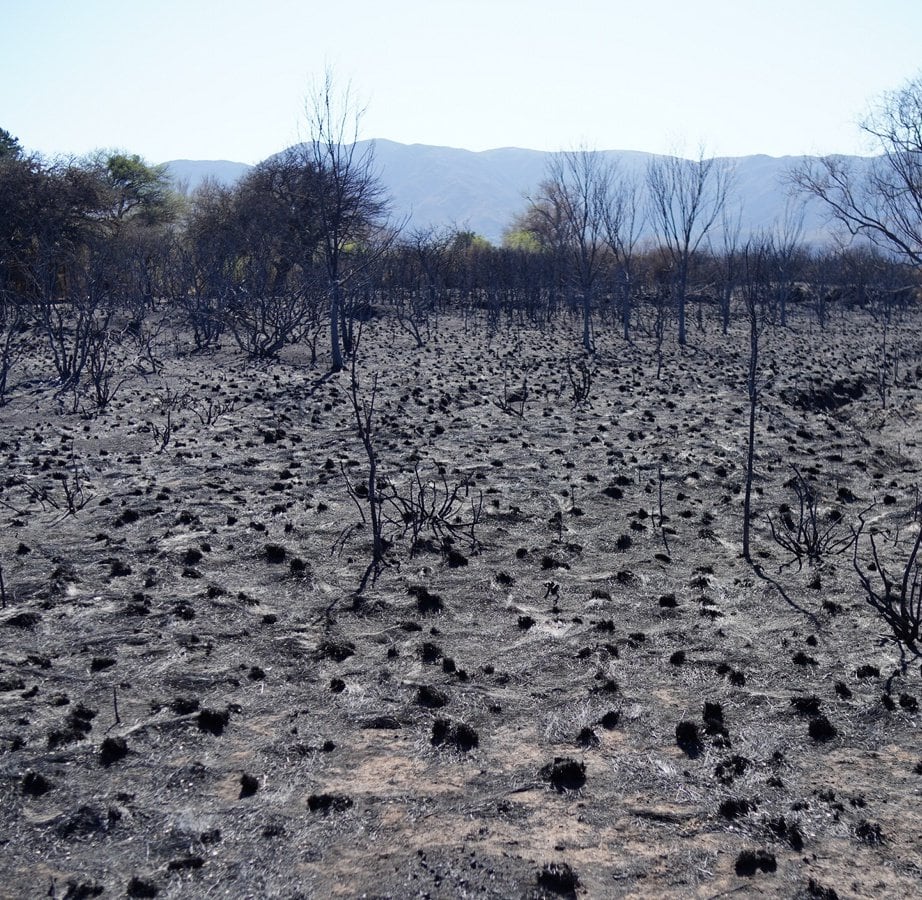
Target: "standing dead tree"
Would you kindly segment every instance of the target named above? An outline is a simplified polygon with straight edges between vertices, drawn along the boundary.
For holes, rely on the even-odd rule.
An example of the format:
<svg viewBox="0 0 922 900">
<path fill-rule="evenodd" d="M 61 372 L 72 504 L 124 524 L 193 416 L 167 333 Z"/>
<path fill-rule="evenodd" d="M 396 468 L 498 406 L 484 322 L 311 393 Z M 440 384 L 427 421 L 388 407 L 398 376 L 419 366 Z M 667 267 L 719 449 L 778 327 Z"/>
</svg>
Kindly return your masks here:
<svg viewBox="0 0 922 900">
<path fill-rule="evenodd" d="M 0 298 L 0 407 L 6 403 L 9 387 L 9 375 L 24 349 L 23 332 L 25 328 L 25 321 L 20 305 L 14 302 L 4 302 Z"/>
<path fill-rule="evenodd" d="M 72 270 L 69 297 L 59 297 L 53 275 L 42 282 L 37 304 L 40 326 L 45 335 L 49 351 L 62 390 L 77 387 L 92 356 L 99 353 L 108 342 L 113 312 L 108 273 L 104 267 L 96 264 L 100 260 L 94 259 L 84 266 L 79 261 Z"/>
<path fill-rule="evenodd" d="M 341 92 L 336 89 L 332 72 L 328 69 L 323 80 L 312 92 L 306 103 L 307 139 L 297 151 L 313 169 L 319 181 L 316 212 L 320 236 L 319 248 L 328 286 L 332 371 L 341 371 L 345 354 L 353 353 L 355 340 L 344 298 L 344 291 L 371 262 L 379 257 L 394 239 L 394 233 L 386 228 L 389 201 L 376 169 L 373 143 L 360 145 L 358 139 L 359 124 L 364 110 L 356 104 L 349 85 Z"/>
<path fill-rule="evenodd" d="M 787 327 L 789 302 L 796 292 L 795 287 L 798 276 L 802 274 L 804 259 L 803 235 L 804 211 L 802 203 L 793 203 L 789 201 L 782 216 L 775 222 L 772 230 L 771 243 L 772 280 L 773 288 L 770 298 L 773 308 L 773 316 L 781 328 Z"/>
<path fill-rule="evenodd" d="M 116 351 L 122 337 L 110 330 L 103 335 L 101 340 L 94 342 L 90 349 L 87 361 L 87 370 L 89 378 L 88 390 L 96 411 L 101 413 L 109 406 L 118 391 L 128 379 L 128 374 L 120 371 L 123 367 Z M 75 406 L 77 402 L 77 395 L 75 391 Z"/>
<path fill-rule="evenodd" d="M 175 239 L 169 249 L 169 257 L 165 269 L 165 293 L 191 331 L 193 342 L 193 352 L 201 352 L 218 346 L 226 325 L 225 311 L 233 288 L 238 240 L 234 224 L 236 216 L 236 193 L 234 189 L 207 182 L 193 194 L 183 240 Z"/>
<path fill-rule="evenodd" d="M 733 211 L 727 205 L 722 212 L 721 242 L 718 251 L 720 292 L 719 301 L 722 335 L 727 336 L 731 318 L 732 302 L 739 278 L 740 238 L 742 223 L 742 206 L 738 205 Z"/>
<path fill-rule="evenodd" d="M 832 218 L 839 222 L 851 236 L 861 236 L 889 252 L 895 251 L 914 266 L 922 266 L 922 75 L 918 75 L 896 91 L 885 93 L 874 111 L 862 124 L 862 128 L 877 145 L 881 154 L 869 159 L 849 160 L 838 155 L 807 160 L 791 173 L 791 180 L 803 193 L 820 201 Z"/>
<path fill-rule="evenodd" d="M 521 221 L 524 230 L 537 236 L 540 243 L 556 255 L 568 280 L 578 293 L 582 314 L 582 345 L 586 352 L 594 352 L 592 310 L 599 283 L 611 259 L 611 247 L 619 245 L 623 217 L 623 203 L 617 203 L 617 173 L 615 167 L 602 153 L 582 149 L 555 154 L 549 162 L 546 177 L 537 196 L 530 200 L 529 208 Z"/>
<path fill-rule="evenodd" d="M 644 217 L 640 199 L 640 183 L 634 175 L 623 175 L 618 179 L 603 210 L 605 241 L 612 256 L 612 267 L 616 299 L 620 310 L 622 335 L 625 341 L 631 341 L 632 300 L 635 287 L 636 250 L 644 224 Z"/>
<path fill-rule="evenodd" d="M 440 295 L 444 294 L 451 261 L 451 249 L 457 233 L 450 229 L 414 229 L 396 248 L 385 267 L 385 290 L 400 328 L 412 336 L 417 348 L 421 348 L 431 339 L 437 318 Z"/>
<path fill-rule="evenodd" d="M 672 261 L 674 277 L 673 289 L 678 319 L 678 342 L 683 346 L 687 343 L 686 302 L 688 281 L 692 259 L 719 218 L 725 205 L 731 184 L 731 172 L 725 161 L 714 158 L 706 159 L 702 150 L 696 159 L 684 159 L 677 156 L 659 156 L 652 159 L 647 171 L 647 183 L 651 222 L 655 232 Z"/>
<path fill-rule="evenodd" d="M 406 484 L 401 484 L 399 475 L 393 478 L 384 476 L 376 442 L 376 404 L 378 397 L 378 376 L 373 374 L 370 392 L 363 393 L 357 366 L 358 353 L 354 351 L 350 364 L 349 397 L 357 434 L 364 450 L 367 463 L 362 482 L 354 485 L 344 466 L 340 468 L 350 497 L 359 511 L 361 525 L 344 528 L 334 546 L 334 551 L 342 547 L 359 526 L 368 526 L 371 530 L 371 558 L 353 595 L 357 604 L 369 583 L 373 584 L 387 567 L 399 564 L 390 553 L 396 542 L 410 536 L 410 556 L 425 546 L 423 536 L 426 532 L 439 541 L 441 552 L 448 552 L 454 539 L 463 537 L 474 551 L 479 545 L 477 530 L 483 515 L 483 492 L 474 495 L 467 479 L 453 485 L 442 472 L 434 478 L 424 478 L 417 466 Z M 359 327 L 356 337 L 356 350 L 362 334 Z M 325 612 L 328 618 L 332 610 L 330 605 Z"/>
<path fill-rule="evenodd" d="M 746 385 L 748 401 L 748 419 L 742 536 L 743 556 L 748 563 L 752 563 L 750 536 L 752 515 L 751 503 L 755 455 L 755 430 L 760 393 L 759 372 L 760 338 L 764 322 L 766 293 L 768 283 L 767 260 L 769 253 L 769 243 L 763 239 L 754 239 L 746 243 L 741 255 L 741 286 L 749 328 L 749 358 Z"/>
<path fill-rule="evenodd" d="M 367 508 L 372 534 L 372 559 L 365 570 L 355 593 L 357 597 L 363 593 L 370 579 L 374 582 L 387 565 L 386 554 L 390 544 L 383 535 L 382 501 L 378 472 L 379 465 L 377 449 L 375 445 L 375 405 L 377 398 L 378 375 L 373 376 L 370 395 L 363 397 L 357 370 L 357 353 L 353 352 L 350 371 L 349 397 L 359 438 L 363 446 L 367 461 L 367 476 L 360 490 L 355 489 L 343 470 L 348 491 L 359 509 L 363 524 L 366 520 L 363 507 Z"/>
</svg>

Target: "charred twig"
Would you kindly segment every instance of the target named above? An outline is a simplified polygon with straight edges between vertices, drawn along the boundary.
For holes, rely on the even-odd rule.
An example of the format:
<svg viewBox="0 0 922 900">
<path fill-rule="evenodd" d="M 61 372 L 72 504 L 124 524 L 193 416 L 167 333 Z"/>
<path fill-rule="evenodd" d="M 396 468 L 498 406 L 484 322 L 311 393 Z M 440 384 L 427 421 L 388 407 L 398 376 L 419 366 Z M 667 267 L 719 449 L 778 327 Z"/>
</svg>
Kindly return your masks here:
<svg viewBox="0 0 922 900">
<path fill-rule="evenodd" d="M 588 401 L 596 369 L 585 359 L 578 359 L 575 363 L 568 357 L 567 362 L 567 373 L 571 388 L 571 400 L 574 406 L 581 406 Z"/>
<path fill-rule="evenodd" d="M 25 492 L 31 502 L 37 502 L 45 512 L 50 508 L 62 512 L 61 519 L 74 516 L 90 502 L 95 495 L 86 491 L 86 471 L 75 455 L 72 441 L 67 468 L 52 475 L 52 481 L 60 485 L 60 491 L 55 490 L 53 486 L 46 483 L 34 484 L 23 478 L 17 483 Z M 12 505 L 4 501 L 0 501 L 3 505 L 15 510 Z"/>
<path fill-rule="evenodd" d="M 890 628 L 902 654 L 904 648 L 917 657 L 922 655 L 922 570 L 918 561 L 919 554 L 922 549 L 922 528 L 918 531 L 901 572 L 893 577 L 880 560 L 874 532 L 868 531 L 872 565 L 866 568 L 872 572 L 876 572 L 880 583 L 876 586 L 867 570 L 861 566 L 859 558 L 860 539 L 866 528 L 865 510 L 859 516 L 859 527 L 854 532 L 853 565 L 865 592 L 867 602 L 883 619 Z"/>
<path fill-rule="evenodd" d="M 190 394 L 176 392 L 167 384 L 163 392 L 155 396 L 154 403 L 163 416 L 163 421 L 159 424 L 151 420 L 146 422 L 158 445 L 158 453 L 163 452 L 169 443 L 176 426 L 174 419 L 174 414 L 189 407 L 191 400 Z"/>
<path fill-rule="evenodd" d="M 476 529 L 482 518 L 483 496 L 481 491 L 475 499 L 470 492 L 470 482 L 466 480 L 451 487 L 443 471 L 438 479 L 423 479 L 417 465 L 406 489 L 402 491 L 390 483 L 384 485 L 383 502 L 387 504 L 387 521 L 398 529 L 401 537 L 411 536 L 411 556 L 418 547 L 422 532 L 427 531 L 443 542 L 446 537 L 464 535 L 470 543 L 472 551 L 477 547 Z"/>
<path fill-rule="evenodd" d="M 361 501 L 358 492 L 352 483 L 346 471 L 344 464 L 340 462 L 340 470 L 349 496 L 355 505 L 361 517 L 361 523 L 363 526 L 367 524 L 367 520 L 365 515 L 364 506 Z M 367 498 L 367 493 L 364 494 Z"/>
<path fill-rule="evenodd" d="M 375 442 L 375 423 L 374 418 L 378 381 L 377 374 L 373 378 L 369 397 L 361 397 L 356 362 L 361 332 L 361 327 L 355 338 L 351 362 L 349 394 L 358 434 L 364 448 L 368 463 L 367 479 L 364 488 L 364 499 L 368 510 L 372 532 L 372 558 L 362 577 L 356 596 L 361 595 L 370 577 L 374 582 L 383 569 L 389 564 L 385 556 L 390 544 L 384 539 L 381 500 L 379 495 L 378 458 Z M 347 484 L 353 499 L 357 501 L 358 492 L 353 490 L 347 477 Z"/>
<path fill-rule="evenodd" d="M 769 514 L 768 518 L 773 540 L 793 557 L 783 568 L 796 562 L 800 572 L 805 559 L 812 568 L 820 565 L 826 556 L 843 552 L 853 543 L 854 535 L 840 536 L 837 532 L 842 522 L 841 514 L 833 512 L 827 525 L 820 520 L 818 495 L 806 481 L 796 467 L 792 465 L 794 476 L 787 484 L 793 488 L 798 502 L 796 521 L 788 504 L 782 506 L 778 526 Z"/>
<path fill-rule="evenodd" d="M 205 426 L 211 426 L 222 416 L 231 414 L 239 408 L 239 404 L 233 400 L 221 401 L 210 396 L 199 402 L 190 402 L 189 407 L 201 424 Z"/>
<path fill-rule="evenodd" d="M 508 378 L 504 373 L 503 394 L 501 399 L 495 399 L 492 401 L 499 409 L 508 414 L 514 415 L 520 418 L 524 417 L 525 404 L 529 396 L 527 378 L 527 374 L 523 376 L 521 389 L 509 391 Z"/>
<path fill-rule="evenodd" d="M 657 469 L 657 514 L 651 516 L 654 529 L 659 531 L 667 554 L 671 554 L 671 549 L 668 542 L 667 531 L 665 527 L 668 517 L 664 511 L 663 486 L 665 481 L 662 467 L 660 464 Z"/>
<path fill-rule="evenodd" d="M 63 473 L 59 478 L 65 497 L 66 515 L 74 515 L 88 504 L 94 495 L 87 495 L 84 489 L 84 480 L 85 472 L 73 453 L 73 444 L 72 444 L 70 458 L 71 467 L 68 473 Z"/>
</svg>

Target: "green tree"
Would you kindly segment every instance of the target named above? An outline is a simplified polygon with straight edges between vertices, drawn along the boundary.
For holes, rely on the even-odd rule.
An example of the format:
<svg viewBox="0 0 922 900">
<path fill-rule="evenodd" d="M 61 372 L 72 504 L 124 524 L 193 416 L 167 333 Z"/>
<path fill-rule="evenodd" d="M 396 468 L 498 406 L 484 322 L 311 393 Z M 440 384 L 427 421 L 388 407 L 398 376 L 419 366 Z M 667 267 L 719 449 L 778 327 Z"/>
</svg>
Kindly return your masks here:
<svg viewBox="0 0 922 900">
<path fill-rule="evenodd" d="M 151 165 L 138 155 L 119 152 L 106 153 L 94 163 L 110 193 L 110 216 L 118 223 L 135 217 L 145 224 L 156 224 L 171 219 L 175 212 L 175 197 L 170 185 L 170 181 L 165 164 Z"/>
<path fill-rule="evenodd" d="M 22 148 L 18 139 L 5 129 L 0 128 L 0 160 L 9 159 L 17 159 L 22 156 Z"/>
<path fill-rule="evenodd" d="M 534 232 L 528 228 L 516 227 L 505 230 L 502 239 L 502 247 L 509 250 L 533 253 L 538 253 L 542 251 L 542 244 Z"/>
</svg>

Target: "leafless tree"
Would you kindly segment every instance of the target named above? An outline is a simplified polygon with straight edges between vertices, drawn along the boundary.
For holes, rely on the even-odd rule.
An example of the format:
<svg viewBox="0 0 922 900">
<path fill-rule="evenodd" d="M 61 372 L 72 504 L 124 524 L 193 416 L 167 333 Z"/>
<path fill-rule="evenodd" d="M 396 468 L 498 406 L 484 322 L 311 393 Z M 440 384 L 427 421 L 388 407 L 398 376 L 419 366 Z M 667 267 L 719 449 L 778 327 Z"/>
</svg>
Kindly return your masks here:
<svg viewBox="0 0 922 900">
<path fill-rule="evenodd" d="M 750 239 L 741 251 L 741 286 L 748 325 L 750 351 L 747 375 L 748 419 L 746 466 L 745 475 L 742 545 L 744 559 L 752 564 L 750 541 L 751 517 L 751 501 L 755 454 L 755 431 L 760 393 L 759 373 L 760 351 L 760 337 L 765 322 L 766 296 L 770 279 L 767 262 L 770 255 L 770 242 L 763 237 Z"/>
<path fill-rule="evenodd" d="M 731 314 L 732 300 L 740 275 L 740 241 L 742 218 L 742 205 L 738 205 L 732 212 L 727 204 L 721 214 L 722 226 L 720 230 L 721 240 L 719 253 L 720 265 L 720 309 L 722 333 L 726 336 L 729 329 Z"/>
<path fill-rule="evenodd" d="M 623 205 L 616 208 L 617 173 L 613 164 L 601 153 L 580 149 L 556 154 L 549 160 L 546 178 L 537 197 L 531 200 L 529 218 L 538 220 L 544 233 L 551 239 L 579 296 L 583 321 L 582 345 L 586 352 L 593 352 L 592 307 L 599 282 L 611 259 L 609 238 L 618 247 L 624 214 Z"/>
<path fill-rule="evenodd" d="M 45 288 L 37 298 L 39 319 L 61 387 L 75 389 L 79 383 L 92 355 L 110 341 L 109 334 L 115 307 L 111 281 L 113 260 L 107 258 L 103 247 L 99 253 L 78 253 L 65 262 L 67 296 L 59 296 L 56 279 L 41 278 L 41 287 Z M 57 266 L 61 260 L 57 258 L 48 264 Z"/>
<path fill-rule="evenodd" d="M 813 307 L 817 322 L 821 330 L 825 330 L 828 319 L 828 310 L 830 298 L 830 288 L 833 270 L 836 266 L 836 253 L 825 249 L 814 249 L 809 252 L 806 260 L 808 280 L 813 297 Z"/>
<path fill-rule="evenodd" d="M 796 279 L 802 269 L 804 252 L 802 240 L 803 235 L 804 211 L 802 203 L 796 203 L 789 200 L 782 215 L 774 224 L 771 234 L 774 291 L 772 299 L 778 324 L 782 327 L 787 327 L 788 300 L 793 296 Z"/>
<path fill-rule="evenodd" d="M 832 218 L 837 221 L 853 236 L 861 236 L 890 252 L 895 252 L 916 266 L 922 265 L 922 73 L 896 90 L 885 94 L 862 124 L 862 128 L 877 146 L 881 154 L 869 160 L 849 160 L 838 155 L 807 160 L 791 173 L 792 183 L 806 194 L 820 200 Z"/>
<path fill-rule="evenodd" d="M 362 594 L 370 577 L 373 583 L 388 564 L 386 557 L 389 544 L 383 533 L 384 522 L 382 509 L 381 480 L 378 473 L 379 461 L 376 441 L 375 405 L 378 398 L 378 374 L 373 375 L 370 393 L 362 394 L 356 363 L 358 354 L 354 351 L 351 360 L 349 395 L 358 435 L 364 448 L 368 464 L 367 477 L 360 492 L 353 487 L 344 469 L 343 473 L 350 495 L 358 508 L 364 524 L 365 518 L 363 507 L 367 505 L 372 533 L 372 559 L 364 572 L 356 592 L 357 597 Z M 360 496 L 365 500 L 364 504 L 359 501 Z M 355 341 L 360 342 L 360 332 Z M 343 537 L 348 534 L 348 528 Z"/>
<path fill-rule="evenodd" d="M 233 288 L 237 239 L 234 226 L 236 193 L 234 189 L 206 181 L 192 196 L 184 232 L 171 243 L 166 267 L 165 289 L 167 296 L 191 330 L 195 353 L 217 346 L 226 327 L 225 313 Z"/>
<path fill-rule="evenodd" d="M 642 206 L 640 185 L 635 177 L 621 173 L 617 179 L 603 212 L 605 241 L 613 257 L 613 271 L 616 295 L 620 310 L 622 334 L 625 341 L 630 341 L 632 305 L 634 287 L 636 251 L 645 220 Z"/>
<path fill-rule="evenodd" d="M 647 181 L 650 218 L 656 234 L 671 258 L 673 266 L 674 294 L 678 319 L 678 341 L 683 347 L 687 341 L 686 318 L 686 298 L 689 272 L 692 259 L 719 218 L 725 205 L 731 185 L 731 169 L 725 160 L 705 157 L 702 149 L 696 159 L 686 159 L 676 156 L 657 156 L 650 161 L 647 171 Z"/>
<path fill-rule="evenodd" d="M 393 240 L 393 232 L 386 229 L 389 202 L 375 165 L 373 144 L 360 145 L 358 141 L 359 126 L 364 110 L 357 103 L 349 85 L 341 91 L 337 89 L 332 71 L 328 69 L 308 97 L 305 108 L 307 139 L 298 149 L 298 154 L 315 169 L 320 181 L 317 212 L 320 228 L 320 246 L 328 287 L 332 371 L 343 369 L 343 352 L 351 352 L 350 331 L 345 320 L 344 288 Z"/>
<path fill-rule="evenodd" d="M 7 399 L 9 387 L 9 376 L 12 369 L 24 350 L 23 332 L 25 325 L 22 307 L 11 298 L 4 298 L 0 291 L 0 406 L 4 405 Z"/>
</svg>

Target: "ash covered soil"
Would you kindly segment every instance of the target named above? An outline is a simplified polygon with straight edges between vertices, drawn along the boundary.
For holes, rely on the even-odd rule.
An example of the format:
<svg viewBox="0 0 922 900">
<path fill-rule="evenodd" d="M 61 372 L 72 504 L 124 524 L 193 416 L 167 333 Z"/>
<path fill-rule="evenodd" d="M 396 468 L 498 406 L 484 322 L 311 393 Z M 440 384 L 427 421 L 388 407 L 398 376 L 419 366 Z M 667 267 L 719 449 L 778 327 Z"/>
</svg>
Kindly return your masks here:
<svg viewBox="0 0 922 900">
<path fill-rule="evenodd" d="M 194 356 L 178 341 L 165 347 L 161 375 L 131 375 L 107 410 L 90 418 L 71 411 L 42 377 L 49 364 L 35 354 L 1 413 L 0 550 L 7 604 L 0 614 L 0 894 L 13 897 L 708 897 L 729 894 L 792 898 L 919 896 L 922 891 L 922 749 L 918 660 L 903 673 L 885 624 L 865 601 L 847 540 L 862 514 L 878 530 L 881 559 L 899 572 L 918 527 L 921 348 L 916 314 L 891 327 L 888 339 L 900 361 L 885 409 L 877 392 L 879 329 L 859 311 L 836 315 L 822 332 L 803 310 L 789 327 L 764 334 L 753 507 L 754 569 L 740 555 L 746 447 L 748 333 L 691 332 L 689 349 L 666 342 L 660 379 L 651 337 L 628 344 L 600 328 L 588 402 L 572 403 L 577 335 L 507 324 L 491 337 L 484 324 L 447 317 L 423 349 L 383 318 L 366 326 L 357 370 L 360 397 L 369 400 L 376 373 L 375 438 L 381 478 L 406 494 L 415 470 L 425 486 L 459 488 L 457 516 L 481 514 L 473 529 L 421 535 L 416 549 L 390 525 L 389 566 L 356 597 L 371 551 L 362 486 L 368 468 L 349 395 L 350 371 L 327 377 L 296 348 L 276 362 L 253 366 L 232 348 Z M 792 463 L 815 491 L 829 546 L 818 564 L 798 566 L 770 533 L 798 510 Z M 866 571 L 871 547 L 862 536 L 858 561 Z M 524 406 L 510 397 L 528 381 Z"/>
</svg>

